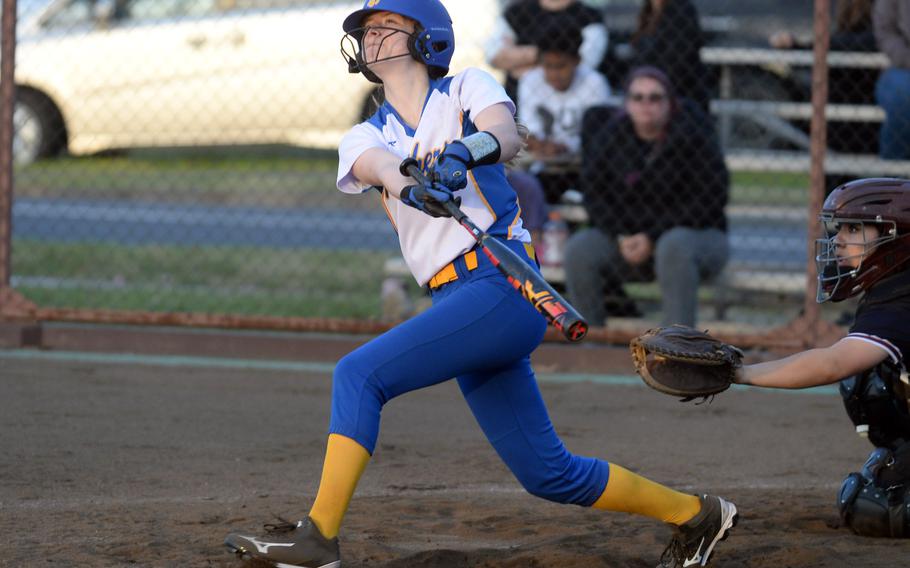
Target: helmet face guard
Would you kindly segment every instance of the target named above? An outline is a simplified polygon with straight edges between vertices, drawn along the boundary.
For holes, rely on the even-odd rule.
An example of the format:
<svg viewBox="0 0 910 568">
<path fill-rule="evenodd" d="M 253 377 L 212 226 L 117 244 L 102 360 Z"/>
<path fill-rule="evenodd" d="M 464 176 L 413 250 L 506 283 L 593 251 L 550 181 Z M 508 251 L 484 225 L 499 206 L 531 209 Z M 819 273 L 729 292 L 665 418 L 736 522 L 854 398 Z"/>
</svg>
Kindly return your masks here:
<svg viewBox="0 0 910 568">
<path fill-rule="evenodd" d="M 366 26 L 352 29 L 341 38 L 341 52 L 348 65 L 349 73 L 362 73 L 370 81 L 376 83 L 382 83 L 381 79 L 367 66 L 377 63 L 407 57 L 412 57 L 414 38 L 417 32 L 412 33 L 406 30 L 387 26 Z M 398 32 L 409 36 L 408 45 L 409 49 L 408 53 L 379 57 L 385 41 Z M 364 40 L 368 33 L 374 30 L 379 30 L 384 34 L 378 45 L 375 59 L 366 62 Z"/>
<path fill-rule="evenodd" d="M 825 237 L 816 240 L 817 295 L 816 301 L 820 303 L 827 301 L 840 301 L 854 295 L 862 290 L 864 281 L 881 268 L 873 261 L 879 247 L 895 240 L 897 235 L 896 223 L 876 219 L 837 218 L 824 213 L 819 217 Z M 846 243 L 838 241 L 838 233 L 843 225 L 857 226 L 860 237 L 857 241 Z M 879 235 L 872 239 L 866 239 L 866 226 L 874 226 Z M 847 245 L 862 246 L 861 251 L 854 254 L 846 254 Z"/>
<path fill-rule="evenodd" d="M 867 290 L 884 277 L 906 269 L 910 256 L 910 180 L 890 178 L 869 178 L 849 182 L 834 189 L 826 200 L 819 217 L 824 230 L 823 237 L 816 241 L 817 301 L 841 301 Z M 846 237 L 837 238 L 837 234 L 846 225 L 850 230 Z M 868 237 L 866 229 L 871 226 L 877 229 L 876 237 Z M 852 256 L 848 256 L 848 248 L 853 250 Z"/>
</svg>

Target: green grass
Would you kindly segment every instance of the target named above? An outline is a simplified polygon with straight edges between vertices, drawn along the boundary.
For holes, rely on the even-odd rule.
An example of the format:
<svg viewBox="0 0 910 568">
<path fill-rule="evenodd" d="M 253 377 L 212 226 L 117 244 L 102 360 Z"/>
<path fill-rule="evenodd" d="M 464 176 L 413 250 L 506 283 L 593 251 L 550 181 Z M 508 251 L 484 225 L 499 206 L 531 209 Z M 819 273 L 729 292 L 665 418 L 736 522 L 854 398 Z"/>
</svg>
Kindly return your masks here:
<svg viewBox="0 0 910 568">
<path fill-rule="evenodd" d="M 743 171 L 739 172 L 731 172 L 731 191 L 730 202 L 737 205 L 771 205 L 806 206 L 808 202 L 809 182 L 809 175 L 800 173 L 754 172 Z"/>
<path fill-rule="evenodd" d="M 15 181 L 16 195 L 24 197 L 64 197 L 110 199 L 137 199 L 163 202 L 295 206 L 375 207 L 373 200 L 351 199 L 334 189 L 338 158 L 334 152 L 266 148 L 211 151 L 145 151 L 110 157 L 101 156 L 47 160 L 16 170 Z M 804 205 L 808 200 L 809 174 L 741 171 L 732 173 L 731 202 L 735 204 L 778 205 Z"/>
<path fill-rule="evenodd" d="M 126 246 L 105 244 L 67 244 L 39 242 L 19 239 L 14 241 L 12 261 L 16 288 L 43 307 L 93 308 L 158 311 L 180 311 L 260 315 L 374 319 L 378 317 L 383 255 L 369 252 L 300 249 L 287 251 L 249 247 Z"/>
<path fill-rule="evenodd" d="M 300 155 L 250 156 L 189 155 L 161 156 L 155 154 L 121 157 L 62 158 L 42 161 L 16 170 L 14 183 L 17 195 L 27 197 L 71 197 L 109 199 L 139 199 L 166 202 L 249 203 L 266 202 L 277 205 L 287 205 L 337 192 L 334 188 L 338 160 L 334 154 L 313 153 Z"/>
<path fill-rule="evenodd" d="M 18 239 L 13 244 L 13 267 L 18 289 L 43 306 L 165 311 L 183 311 L 288 316 L 378 318 L 383 256 L 368 252 L 219 247 L 139 246 L 103 244 L 56 244 Z M 249 150 L 131 152 L 123 155 L 46 160 L 15 171 L 15 197 L 136 200 L 157 202 L 365 209 L 380 211 L 374 196 L 357 198 L 342 194 L 334 188 L 337 165 L 336 153 L 268 148 Z M 808 174 L 757 172 L 732 172 L 731 203 L 738 205 L 777 205 L 803 207 L 807 204 Z"/>
</svg>

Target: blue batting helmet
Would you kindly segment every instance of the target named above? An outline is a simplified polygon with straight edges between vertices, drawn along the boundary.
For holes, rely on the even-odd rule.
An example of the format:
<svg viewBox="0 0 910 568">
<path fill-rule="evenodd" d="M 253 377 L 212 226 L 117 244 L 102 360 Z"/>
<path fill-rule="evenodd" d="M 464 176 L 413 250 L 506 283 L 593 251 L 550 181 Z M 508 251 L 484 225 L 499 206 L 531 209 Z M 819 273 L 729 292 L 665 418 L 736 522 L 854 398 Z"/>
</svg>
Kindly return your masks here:
<svg viewBox="0 0 910 568">
<path fill-rule="evenodd" d="M 418 25 L 411 44 L 411 52 L 414 58 L 428 66 L 440 69 L 443 75 L 447 73 L 454 51 L 454 32 L 450 15 L 440 0 L 365 0 L 363 8 L 350 14 L 343 22 L 343 30 L 347 33 L 355 32 L 360 28 L 365 17 L 375 12 L 392 12 L 416 21 Z"/>
</svg>

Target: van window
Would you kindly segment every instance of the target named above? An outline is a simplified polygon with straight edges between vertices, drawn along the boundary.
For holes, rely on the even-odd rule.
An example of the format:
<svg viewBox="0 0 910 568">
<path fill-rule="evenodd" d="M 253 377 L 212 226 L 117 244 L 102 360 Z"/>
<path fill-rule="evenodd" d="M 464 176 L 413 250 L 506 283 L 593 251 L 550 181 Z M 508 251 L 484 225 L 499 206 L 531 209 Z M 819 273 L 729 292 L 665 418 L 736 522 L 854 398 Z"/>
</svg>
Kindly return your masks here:
<svg viewBox="0 0 910 568">
<path fill-rule="evenodd" d="M 95 0 L 73 0 L 65 5 L 46 20 L 42 26 L 52 29 L 66 29 L 81 26 L 92 25 L 94 22 L 94 10 Z"/>
<path fill-rule="evenodd" d="M 256 10 L 267 9 L 286 8 L 311 5 L 321 3 L 325 3 L 325 0 L 224 0 L 222 4 L 231 4 L 230 9 L 239 10 Z"/>
<path fill-rule="evenodd" d="M 206 15 L 215 12 L 223 2 L 218 0 L 127 0 L 126 5 L 125 16 L 132 20 L 146 20 L 175 18 Z"/>
</svg>

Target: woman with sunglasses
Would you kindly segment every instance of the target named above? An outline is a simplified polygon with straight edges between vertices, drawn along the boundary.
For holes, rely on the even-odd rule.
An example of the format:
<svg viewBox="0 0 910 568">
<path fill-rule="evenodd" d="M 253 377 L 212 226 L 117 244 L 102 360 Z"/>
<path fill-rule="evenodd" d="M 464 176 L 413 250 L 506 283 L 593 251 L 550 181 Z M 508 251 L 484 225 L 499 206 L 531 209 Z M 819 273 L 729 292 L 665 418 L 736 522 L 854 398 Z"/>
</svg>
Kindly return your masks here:
<svg viewBox="0 0 910 568">
<path fill-rule="evenodd" d="M 675 532 L 662 558 L 667 566 L 704 565 L 736 520 L 736 506 L 716 496 L 684 494 L 653 482 L 614 463 L 570 453 L 553 427 L 530 364 L 530 354 L 543 339 L 545 320 L 512 286 L 447 211 L 444 202 L 455 201 L 481 227 L 536 267 L 528 234 L 522 225 L 514 192 L 507 182 L 502 163 L 514 157 L 522 145 L 514 119 L 515 107 L 493 76 L 473 68 L 447 76 L 454 49 L 454 32 L 448 12 L 438 0 L 367 0 L 361 9 L 348 16 L 343 23 L 349 65 L 385 88 L 385 101 L 374 116 L 350 130 L 339 147 L 338 190 L 355 195 L 381 188 L 381 202 L 400 240 L 402 252 L 417 282 L 430 290 L 434 306 L 363 345 L 340 360 L 334 370 L 331 414 L 324 467 L 315 500 L 301 522 L 267 526 L 267 535 L 229 534 L 225 545 L 241 554 L 284 567 L 337 568 L 341 562 L 337 535 L 352 496 L 377 444 L 382 407 L 395 397 L 456 378 L 466 402 L 492 446 L 529 494 L 560 503 L 645 515 L 671 524 Z M 421 183 L 399 172 L 405 158 L 417 159 L 429 180 Z"/>
<path fill-rule="evenodd" d="M 675 97 L 669 78 L 659 68 L 643 67 L 632 70 L 626 83 L 624 110 L 604 124 L 603 110 L 588 111 L 583 126 L 581 188 L 592 227 L 572 235 L 565 249 L 565 264 L 568 299 L 594 325 L 604 324 L 608 315 L 626 315 L 637 310 L 621 289 L 624 282 L 657 279 L 661 290 L 663 323 L 695 325 L 698 285 L 720 273 L 728 259 L 725 210 L 728 196 L 729 175 L 709 122 L 696 104 Z"/>
</svg>

